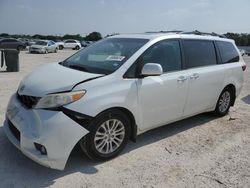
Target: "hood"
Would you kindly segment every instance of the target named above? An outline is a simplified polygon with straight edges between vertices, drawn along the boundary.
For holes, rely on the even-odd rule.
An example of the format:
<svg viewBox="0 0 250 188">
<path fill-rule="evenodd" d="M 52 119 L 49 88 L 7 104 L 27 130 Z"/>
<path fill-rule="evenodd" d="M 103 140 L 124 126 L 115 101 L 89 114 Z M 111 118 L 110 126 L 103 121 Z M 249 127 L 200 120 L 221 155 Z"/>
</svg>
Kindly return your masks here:
<svg viewBox="0 0 250 188">
<path fill-rule="evenodd" d="M 53 64 L 46 65 L 41 67 L 37 69 L 27 76 L 22 80 L 19 86 L 18 93 L 21 95 L 27 95 L 32 96 L 41 97 L 47 94 L 72 90 L 73 87 L 80 82 L 82 82 L 102 76 L 101 74 L 96 74 L 84 72 L 68 68 L 61 65 L 57 63 L 53 63 Z"/>
</svg>

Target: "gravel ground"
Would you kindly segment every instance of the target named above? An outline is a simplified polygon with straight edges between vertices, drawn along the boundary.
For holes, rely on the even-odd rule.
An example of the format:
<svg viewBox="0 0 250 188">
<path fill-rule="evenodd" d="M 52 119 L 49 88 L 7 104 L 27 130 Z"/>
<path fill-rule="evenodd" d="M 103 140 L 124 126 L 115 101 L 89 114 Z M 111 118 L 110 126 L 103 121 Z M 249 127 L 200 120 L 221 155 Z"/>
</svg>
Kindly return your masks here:
<svg viewBox="0 0 250 188">
<path fill-rule="evenodd" d="M 88 159 L 83 155 L 79 148 L 75 148 L 70 158 L 64 171 L 59 171 L 46 168 L 39 165 L 26 157 L 9 142 L 3 132 L 2 123 L 4 119 L 4 114 L 10 95 L 16 91 L 18 84 L 23 77 L 37 67 L 43 64 L 62 60 L 71 55 L 75 51 L 67 50 L 63 50 L 55 54 L 29 54 L 26 52 L 21 52 L 20 56 L 21 70 L 19 73 L 10 73 L 0 72 L 0 188 L 17 187 L 34 187 L 38 188 L 47 187 L 152 187 L 210 187 L 214 188 L 219 187 L 250 187 L 250 83 L 250 68 L 245 71 L 245 83 L 242 91 L 235 105 L 227 116 L 220 118 L 216 118 L 208 114 L 203 114 L 162 127 L 146 133 L 139 136 L 136 143 L 129 143 L 125 150 L 121 155 L 114 159 L 106 162 L 95 162 Z M 248 67 L 250 67 L 250 57 L 244 57 Z"/>
</svg>

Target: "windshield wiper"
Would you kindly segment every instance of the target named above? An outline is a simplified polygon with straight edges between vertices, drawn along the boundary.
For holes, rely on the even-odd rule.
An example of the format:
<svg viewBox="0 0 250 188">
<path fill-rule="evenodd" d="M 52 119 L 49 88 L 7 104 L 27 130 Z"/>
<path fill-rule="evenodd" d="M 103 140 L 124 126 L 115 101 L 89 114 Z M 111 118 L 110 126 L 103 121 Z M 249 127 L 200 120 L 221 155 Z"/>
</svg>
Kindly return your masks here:
<svg viewBox="0 0 250 188">
<path fill-rule="evenodd" d="M 83 67 L 79 65 L 70 65 L 67 67 L 74 69 L 86 72 L 90 72 L 91 74 L 91 71 L 85 67 Z"/>
</svg>

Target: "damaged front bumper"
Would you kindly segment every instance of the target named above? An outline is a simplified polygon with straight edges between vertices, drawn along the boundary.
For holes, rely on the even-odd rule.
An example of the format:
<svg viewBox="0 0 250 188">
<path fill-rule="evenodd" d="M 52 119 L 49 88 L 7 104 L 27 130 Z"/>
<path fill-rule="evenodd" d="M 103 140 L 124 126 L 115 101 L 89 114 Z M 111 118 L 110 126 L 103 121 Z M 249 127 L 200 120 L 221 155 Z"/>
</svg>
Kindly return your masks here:
<svg viewBox="0 0 250 188">
<path fill-rule="evenodd" d="M 11 98 L 8 105 L 6 115 L 6 119 L 4 123 L 4 129 L 7 136 L 9 140 L 27 156 L 33 160 L 40 164 L 54 169 L 63 170 L 66 164 L 68 158 L 72 150 L 79 140 L 86 135 L 89 131 L 82 126 L 64 113 L 59 111 L 54 111 L 38 109 L 29 109 L 22 105 L 17 98 L 15 93 Z M 41 147 L 44 147 L 42 152 Z"/>
</svg>

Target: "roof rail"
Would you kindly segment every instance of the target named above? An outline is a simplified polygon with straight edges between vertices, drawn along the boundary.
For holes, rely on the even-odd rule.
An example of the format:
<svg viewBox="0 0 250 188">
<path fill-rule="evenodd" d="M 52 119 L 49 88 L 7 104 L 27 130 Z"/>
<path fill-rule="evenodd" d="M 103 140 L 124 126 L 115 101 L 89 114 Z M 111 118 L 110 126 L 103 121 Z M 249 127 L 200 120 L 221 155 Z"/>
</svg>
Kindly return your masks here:
<svg viewBox="0 0 250 188">
<path fill-rule="evenodd" d="M 176 30 L 170 30 L 168 31 L 154 31 L 144 32 L 147 33 L 153 33 L 151 34 L 156 33 L 180 33 L 184 31 Z"/>
<path fill-rule="evenodd" d="M 211 33 L 201 32 L 197 30 L 189 32 L 180 32 L 180 34 L 188 34 L 201 35 L 205 35 L 216 36 L 222 38 L 228 38 L 224 35 L 221 35 L 214 32 Z"/>
</svg>

